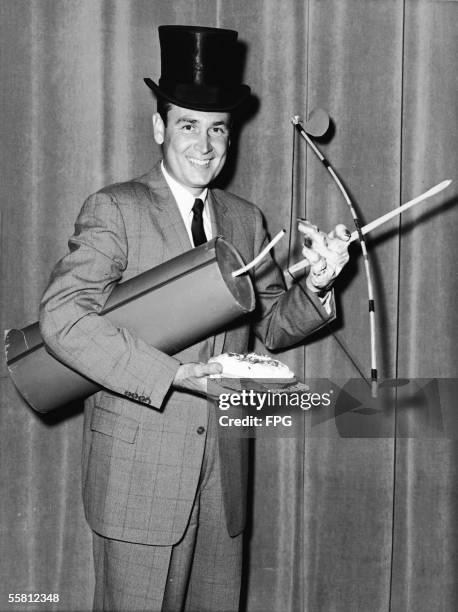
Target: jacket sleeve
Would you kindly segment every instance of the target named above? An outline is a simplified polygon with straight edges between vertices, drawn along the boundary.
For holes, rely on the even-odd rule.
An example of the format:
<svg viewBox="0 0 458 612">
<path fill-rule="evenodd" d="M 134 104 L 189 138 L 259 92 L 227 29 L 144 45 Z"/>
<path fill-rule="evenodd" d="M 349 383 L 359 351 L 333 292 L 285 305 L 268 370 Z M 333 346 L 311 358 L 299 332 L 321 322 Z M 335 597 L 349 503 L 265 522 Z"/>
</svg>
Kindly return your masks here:
<svg viewBox="0 0 458 612">
<path fill-rule="evenodd" d="M 130 397 L 134 394 L 145 402 L 159 409 L 170 387 L 180 362 L 144 342 L 124 328 L 118 328 L 99 314 L 112 290 L 121 279 L 127 265 L 128 247 L 123 218 L 115 199 L 108 194 L 99 192 L 86 200 L 75 225 L 75 231 L 69 242 L 69 253 L 60 260 L 53 272 L 40 306 L 40 325 L 42 336 L 49 350 L 59 359 L 85 376 L 114 392 Z"/>
<path fill-rule="evenodd" d="M 254 328 L 255 333 L 263 342 L 268 349 L 278 349 L 287 347 L 299 342 L 316 330 L 335 318 L 335 307 L 333 295 L 331 299 L 331 314 L 327 313 L 317 295 L 309 291 L 306 285 L 304 277 L 293 284 L 291 288 L 286 291 L 281 272 L 270 256 L 263 259 L 255 269 L 254 281 L 257 295 L 257 321 Z M 259 252 L 266 246 L 268 239 L 264 228 L 262 214 L 256 209 L 255 234 L 255 253 Z"/>
</svg>

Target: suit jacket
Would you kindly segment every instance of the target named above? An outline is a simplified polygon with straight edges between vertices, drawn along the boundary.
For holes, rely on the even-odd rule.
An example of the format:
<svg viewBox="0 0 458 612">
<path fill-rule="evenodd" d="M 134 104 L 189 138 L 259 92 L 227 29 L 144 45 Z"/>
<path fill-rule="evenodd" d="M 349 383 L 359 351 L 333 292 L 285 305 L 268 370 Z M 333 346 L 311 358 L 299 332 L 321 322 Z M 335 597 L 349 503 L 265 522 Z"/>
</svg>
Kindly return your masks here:
<svg viewBox="0 0 458 612">
<path fill-rule="evenodd" d="M 171 545 L 180 540 L 186 527 L 198 485 L 205 442 L 208 405 L 207 400 L 170 388 L 179 363 L 206 360 L 213 354 L 229 351 L 242 352 L 247 350 L 250 320 L 237 321 L 225 332 L 194 345 L 174 356 L 164 354 L 123 328 L 119 329 L 99 315 L 111 291 L 121 279 L 126 280 L 192 248 L 182 218 L 158 164 L 147 174 L 131 181 L 106 187 L 86 200 L 75 225 L 75 231 L 69 242 L 69 252 L 56 266 L 42 300 L 40 315 L 41 332 L 48 348 L 62 361 L 100 384 L 105 389 L 86 400 L 82 460 L 83 494 L 86 516 L 92 529 L 107 537 L 146 544 Z M 281 273 L 268 257 L 255 270 L 253 276 L 257 297 L 257 307 L 253 323 L 255 332 L 269 348 L 278 348 L 295 343 L 323 324 L 323 320 L 304 298 L 298 286 L 285 292 Z M 245 261 L 251 260 L 264 247 L 267 240 L 260 211 L 252 204 L 222 190 L 210 190 L 209 195 L 214 235 L 221 234 L 237 248 Z M 220 438 L 223 491 L 228 531 L 234 536 L 243 529 L 245 514 L 246 441 Z M 324 318 L 328 318 L 316 296 L 311 296 Z M 132 393 L 146 402 L 132 401 Z"/>
</svg>

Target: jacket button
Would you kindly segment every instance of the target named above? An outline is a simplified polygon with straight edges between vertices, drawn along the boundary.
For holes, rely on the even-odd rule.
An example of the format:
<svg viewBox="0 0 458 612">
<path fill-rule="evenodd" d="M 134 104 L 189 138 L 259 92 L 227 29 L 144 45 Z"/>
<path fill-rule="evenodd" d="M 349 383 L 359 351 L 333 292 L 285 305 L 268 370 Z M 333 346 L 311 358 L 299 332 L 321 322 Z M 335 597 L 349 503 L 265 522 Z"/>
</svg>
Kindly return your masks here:
<svg viewBox="0 0 458 612">
<path fill-rule="evenodd" d="M 198 434 L 203 434 L 205 432 L 205 428 L 203 426 L 199 426 L 196 431 L 197 431 Z"/>
</svg>

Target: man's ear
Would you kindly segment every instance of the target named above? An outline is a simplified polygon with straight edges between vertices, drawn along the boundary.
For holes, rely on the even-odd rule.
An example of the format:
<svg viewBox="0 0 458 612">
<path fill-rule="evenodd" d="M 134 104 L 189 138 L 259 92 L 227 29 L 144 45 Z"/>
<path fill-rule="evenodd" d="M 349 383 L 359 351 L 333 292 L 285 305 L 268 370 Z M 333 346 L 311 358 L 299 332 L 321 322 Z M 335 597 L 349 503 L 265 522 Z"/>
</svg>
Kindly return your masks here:
<svg viewBox="0 0 458 612">
<path fill-rule="evenodd" d="M 153 132 L 154 140 L 158 145 L 162 145 L 164 141 L 165 131 L 165 126 L 160 114 L 156 112 L 152 115 Z"/>
</svg>

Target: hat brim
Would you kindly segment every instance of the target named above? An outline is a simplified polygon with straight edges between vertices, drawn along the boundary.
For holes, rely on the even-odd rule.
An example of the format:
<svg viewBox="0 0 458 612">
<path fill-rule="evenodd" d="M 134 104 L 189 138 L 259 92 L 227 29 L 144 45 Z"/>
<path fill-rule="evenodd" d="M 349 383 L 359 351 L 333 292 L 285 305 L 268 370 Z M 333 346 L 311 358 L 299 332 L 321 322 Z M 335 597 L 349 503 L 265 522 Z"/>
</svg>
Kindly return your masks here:
<svg viewBox="0 0 458 612">
<path fill-rule="evenodd" d="M 249 86 L 242 84 L 237 89 L 224 99 L 214 103 L 206 101 L 204 95 L 202 100 L 192 100 L 192 101 L 177 97 L 173 95 L 161 88 L 149 78 L 143 78 L 146 85 L 158 96 L 177 106 L 194 110 L 212 112 L 225 112 L 232 111 L 246 101 L 252 91 Z"/>
</svg>

